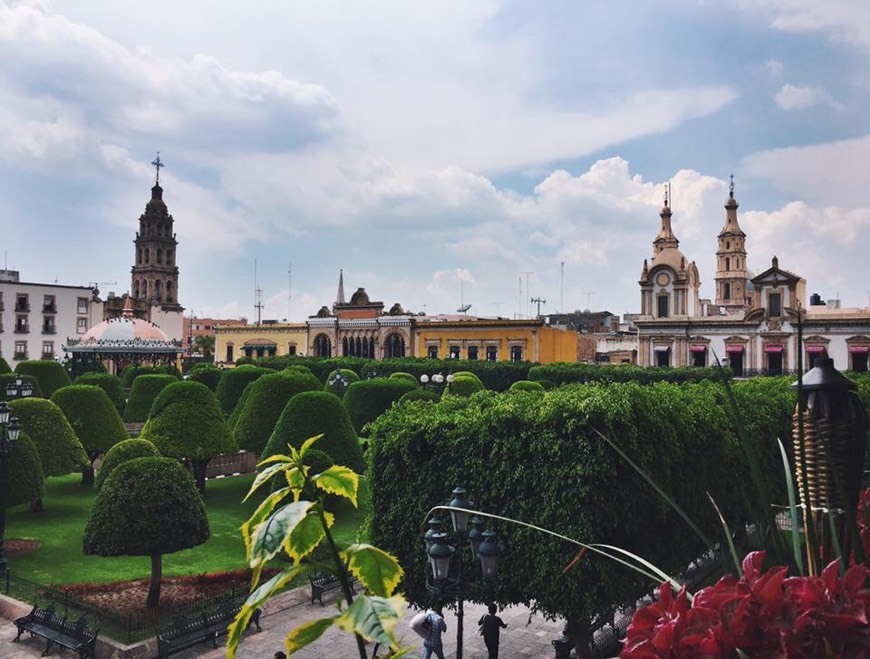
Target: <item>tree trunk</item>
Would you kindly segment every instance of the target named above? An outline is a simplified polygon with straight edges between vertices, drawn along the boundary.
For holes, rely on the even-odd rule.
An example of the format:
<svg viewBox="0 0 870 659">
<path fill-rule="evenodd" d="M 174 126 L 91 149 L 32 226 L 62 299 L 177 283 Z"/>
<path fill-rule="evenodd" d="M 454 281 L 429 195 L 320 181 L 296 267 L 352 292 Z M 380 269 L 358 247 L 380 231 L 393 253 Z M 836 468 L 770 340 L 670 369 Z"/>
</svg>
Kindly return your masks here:
<svg viewBox="0 0 870 659">
<path fill-rule="evenodd" d="M 43 499 L 41 497 L 36 499 L 35 499 L 30 502 L 30 512 L 35 513 L 39 513 L 44 511 Z"/>
<path fill-rule="evenodd" d="M 191 460 L 190 462 L 192 474 L 193 476 L 198 490 L 201 496 L 205 494 L 205 489 L 206 471 L 209 460 Z"/>
<path fill-rule="evenodd" d="M 592 655 L 592 635 L 590 631 L 589 620 L 569 617 L 567 627 L 568 635 L 573 641 L 577 659 L 591 659 Z"/>
<path fill-rule="evenodd" d="M 92 467 L 89 466 L 82 469 L 82 485 L 94 485 L 94 472 Z"/>
<path fill-rule="evenodd" d="M 146 608 L 157 608 L 159 601 L 162 577 L 162 554 L 151 554 L 151 576 L 148 594 L 146 604 Z"/>
</svg>

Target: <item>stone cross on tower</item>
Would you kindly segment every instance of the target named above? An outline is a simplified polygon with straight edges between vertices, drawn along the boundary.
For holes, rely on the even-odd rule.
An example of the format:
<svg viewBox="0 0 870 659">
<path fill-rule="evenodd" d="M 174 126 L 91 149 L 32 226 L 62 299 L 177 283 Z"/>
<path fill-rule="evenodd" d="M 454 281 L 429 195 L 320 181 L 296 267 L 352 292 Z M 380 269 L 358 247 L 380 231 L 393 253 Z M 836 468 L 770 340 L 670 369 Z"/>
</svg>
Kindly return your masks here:
<svg viewBox="0 0 870 659">
<path fill-rule="evenodd" d="M 161 168 L 165 166 L 160 159 L 159 152 L 158 150 L 156 159 L 150 163 L 155 166 L 156 170 L 156 185 L 159 185 L 159 173 Z"/>
</svg>

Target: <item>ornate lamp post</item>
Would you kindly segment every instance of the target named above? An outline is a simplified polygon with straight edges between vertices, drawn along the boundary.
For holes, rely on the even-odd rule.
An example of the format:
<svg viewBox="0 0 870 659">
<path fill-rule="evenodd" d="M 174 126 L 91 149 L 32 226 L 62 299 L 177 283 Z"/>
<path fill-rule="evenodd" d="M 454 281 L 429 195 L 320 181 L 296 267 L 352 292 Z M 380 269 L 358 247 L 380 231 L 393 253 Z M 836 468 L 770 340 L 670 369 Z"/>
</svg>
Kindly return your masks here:
<svg viewBox="0 0 870 659">
<path fill-rule="evenodd" d="M 8 405 L 5 401 L 0 401 L 0 466 L 2 466 L 2 459 L 11 453 L 19 436 L 20 430 L 20 425 L 18 419 L 11 415 Z M 0 572 L 5 572 L 7 563 L 4 546 L 6 513 L 5 512 L 5 502 L 2 497 L 2 489 L 0 489 Z M 9 387 L 7 387 L 7 395 L 9 391 Z M 2 483 L 0 483 L 0 488 L 2 488 Z"/>
<path fill-rule="evenodd" d="M 427 577 L 426 586 L 428 591 L 442 601 L 455 599 L 457 603 L 457 642 L 456 659 L 463 659 L 463 624 L 464 612 L 463 605 L 467 594 L 473 589 L 480 588 L 497 575 L 498 559 L 501 551 L 495 540 L 495 532 L 484 529 L 484 520 L 477 516 L 470 518 L 466 510 L 472 506 L 463 487 L 457 486 L 453 491 L 453 498 L 449 503 L 453 532 L 449 533 L 441 530 L 441 521 L 434 518 L 429 520 L 429 528 L 424 535 L 427 556 L 431 572 Z M 471 570 L 466 574 L 465 560 L 470 552 Z M 475 563 L 479 565 L 479 570 L 475 567 Z"/>
<path fill-rule="evenodd" d="M 21 397 L 28 397 L 32 395 L 33 391 L 33 386 L 29 383 L 23 381 L 22 377 L 18 375 L 15 380 L 8 383 L 5 388 L 7 399 L 13 399 Z"/>
</svg>

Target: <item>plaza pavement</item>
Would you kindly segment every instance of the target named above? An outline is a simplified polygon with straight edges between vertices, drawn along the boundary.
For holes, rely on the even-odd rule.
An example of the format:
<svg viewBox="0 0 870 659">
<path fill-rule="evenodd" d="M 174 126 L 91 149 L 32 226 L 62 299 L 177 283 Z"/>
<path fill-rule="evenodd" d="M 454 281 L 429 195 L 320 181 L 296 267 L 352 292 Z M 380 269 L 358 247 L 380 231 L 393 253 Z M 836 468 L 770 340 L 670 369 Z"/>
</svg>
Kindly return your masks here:
<svg viewBox="0 0 870 659">
<path fill-rule="evenodd" d="M 274 652 L 283 648 L 283 638 L 288 630 L 303 622 L 320 616 L 334 604 L 334 593 L 324 596 L 325 608 L 308 602 L 309 589 L 304 587 L 283 595 L 265 605 L 261 621 L 262 631 L 246 635 L 235 654 L 240 659 L 272 659 Z M 527 607 L 518 606 L 506 609 L 499 614 L 509 626 L 501 631 L 499 659 L 542 659 L 555 657 L 551 641 L 561 635 L 561 622 L 545 620 L 540 614 L 532 615 Z M 326 632 L 316 643 L 293 655 L 291 659 L 353 659 L 358 656 L 355 641 L 352 636 L 333 628 Z M 17 631 L 11 620 L 0 619 L 0 659 L 35 659 L 41 656 L 46 641 L 25 634 L 20 642 L 12 643 Z M 464 621 L 464 659 L 484 659 L 488 656 L 481 637 L 477 633 L 477 622 L 485 611 L 485 606 L 466 603 Z M 397 624 L 396 635 L 403 645 L 410 645 L 414 648 L 410 657 L 422 657 L 422 640 L 407 626 L 415 611 L 410 608 L 406 616 Z M 444 610 L 448 630 L 443 639 L 446 659 L 452 659 L 456 652 L 456 619 L 454 611 Z M 156 656 L 156 650 L 145 653 L 134 648 L 113 650 L 104 648 L 98 651 L 97 659 L 111 659 L 125 657 L 148 659 Z M 219 646 L 216 650 L 205 645 L 172 656 L 181 659 L 217 659 L 225 656 L 225 649 Z M 50 656 L 61 656 L 59 649 L 53 649 Z M 385 652 L 381 651 L 378 656 L 383 659 Z M 67 651 L 64 656 L 74 656 Z M 372 646 L 368 646 L 370 658 Z"/>
</svg>

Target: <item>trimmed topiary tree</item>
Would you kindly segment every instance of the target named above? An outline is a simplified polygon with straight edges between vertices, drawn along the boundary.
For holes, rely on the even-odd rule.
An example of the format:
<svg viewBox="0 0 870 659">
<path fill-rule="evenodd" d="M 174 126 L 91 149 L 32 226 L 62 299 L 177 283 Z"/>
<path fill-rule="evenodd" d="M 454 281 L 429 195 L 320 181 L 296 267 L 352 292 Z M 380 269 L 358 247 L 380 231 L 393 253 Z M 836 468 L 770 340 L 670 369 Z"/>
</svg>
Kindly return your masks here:
<svg viewBox="0 0 870 659">
<path fill-rule="evenodd" d="M 95 489 L 99 490 L 108 477 L 117 466 L 129 460 L 141 457 L 160 457 L 159 451 L 150 441 L 136 438 L 120 441 L 107 452 L 101 465 L 95 476 Z"/>
<path fill-rule="evenodd" d="M 60 408 L 52 401 L 40 398 L 27 398 L 12 401 L 9 405 L 11 410 L 19 419 L 22 429 L 34 443 L 38 453 L 44 477 L 61 476 L 87 468 L 90 463 L 87 455 L 79 439 Z M 31 510 L 38 512 L 43 510 L 42 499 L 33 499 L 31 503 Z"/>
<path fill-rule="evenodd" d="M 201 364 L 196 365 L 191 369 L 188 379 L 203 383 L 212 391 L 216 391 L 222 375 L 222 370 L 210 364 Z"/>
<path fill-rule="evenodd" d="M 334 394 L 341 398 L 351 384 L 360 380 L 359 374 L 350 369 L 343 368 L 336 369 L 329 373 L 324 386 L 324 390 Z"/>
<path fill-rule="evenodd" d="M 400 379 L 377 378 L 352 383 L 342 399 L 347 410 L 356 433 L 361 435 L 364 425 L 375 419 L 391 407 L 393 403 L 399 400 L 403 394 L 416 389 L 416 385 Z"/>
<path fill-rule="evenodd" d="M 42 467 L 36 447 L 26 433 L 22 431 L 14 445 L 10 454 L 3 458 L 0 468 L 0 520 L 0 528 L 5 528 L 5 514 L 6 509 L 30 502 L 41 500 L 44 493 L 44 476 Z M 5 570 L 6 567 L 4 563 L 0 569 Z M 0 535 L 0 544 L 4 536 Z"/>
<path fill-rule="evenodd" d="M 121 372 L 122 387 L 125 389 L 130 389 L 135 379 L 141 375 L 148 374 L 153 374 L 170 375 L 177 380 L 181 378 L 178 370 L 175 366 L 165 365 L 152 366 L 140 365 L 129 365 Z"/>
<path fill-rule="evenodd" d="M 362 449 L 347 412 L 338 396 L 324 391 L 310 391 L 297 394 L 289 400 L 279 418 L 263 452 L 263 458 L 276 454 L 285 454 L 289 444 L 299 449 L 304 441 L 315 435 L 324 434 L 323 438 L 316 443 L 317 449 L 328 455 L 334 464 L 343 465 L 361 474 L 364 470 L 365 464 Z"/>
<path fill-rule="evenodd" d="M 98 386 L 76 384 L 56 390 L 51 399 L 62 411 L 78 437 L 89 459 L 88 466 L 82 470 L 82 484 L 92 485 L 94 477 L 92 463 L 99 455 L 106 452 L 118 442 L 130 438 L 117 411 L 106 393 Z"/>
<path fill-rule="evenodd" d="M 486 390 L 479 378 L 473 374 L 463 372 L 454 374 L 453 382 L 448 384 L 444 389 L 443 396 L 459 396 L 468 397 L 480 391 Z"/>
<path fill-rule="evenodd" d="M 84 530 L 83 547 L 85 555 L 114 556 L 149 556 L 151 560 L 151 579 L 146 605 L 149 609 L 159 605 L 163 555 L 194 547 L 206 542 L 210 535 L 209 524 L 203 502 L 189 473 L 175 459 L 159 457 L 142 457 L 128 460 L 118 465 L 107 478 L 98 492 Z"/>
<path fill-rule="evenodd" d="M 522 380 L 514 383 L 510 386 L 509 391 L 513 392 L 520 391 L 544 393 L 545 388 L 541 383 L 527 380 Z"/>
<path fill-rule="evenodd" d="M 123 416 L 125 405 L 125 401 L 120 378 L 107 372 L 88 372 L 80 375 L 75 379 L 75 384 L 86 384 L 98 386 L 105 391 L 116 408 L 119 414 Z"/>
<path fill-rule="evenodd" d="M 234 430 L 235 439 L 239 448 L 258 454 L 262 453 L 275 427 L 276 422 L 290 399 L 301 392 L 321 390 L 321 382 L 309 371 L 288 370 L 264 375 L 248 385 L 242 401 L 238 405 L 241 409 Z"/>
<path fill-rule="evenodd" d="M 124 423 L 144 423 L 148 418 L 154 402 L 162 390 L 171 384 L 178 382 L 177 378 L 167 374 L 141 374 L 135 378 L 124 413 Z"/>
<path fill-rule="evenodd" d="M 431 389 L 425 388 L 418 388 L 402 395 L 398 402 L 403 403 L 414 401 L 421 400 L 436 402 L 440 401 L 441 397 L 438 393 Z"/>
<path fill-rule="evenodd" d="M 17 374 L 33 376 L 39 382 L 42 393 L 44 397 L 49 398 L 57 390 L 61 388 L 72 384 L 70 377 L 63 365 L 53 360 L 26 360 L 18 363 L 15 370 Z"/>
<path fill-rule="evenodd" d="M 3 374 L 12 372 L 7 361 L 0 355 L 0 374 Z"/>
<path fill-rule="evenodd" d="M 235 452 L 237 448 L 234 439 L 214 394 L 202 383 L 187 381 L 178 381 L 164 388 L 155 400 L 150 417 L 143 428 L 140 438 L 151 441 L 162 455 L 188 461 L 198 490 L 204 493 L 206 468 L 211 458 L 221 454 Z"/>
<path fill-rule="evenodd" d="M 413 375 L 409 373 L 403 372 L 394 372 L 387 377 L 395 379 L 400 379 L 414 384 L 415 387 L 419 387 L 419 382 L 417 378 Z"/>
<path fill-rule="evenodd" d="M 229 416 L 233 411 L 246 386 L 261 376 L 274 372 L 270 369 L 249 365 L 242 365 L 235 368 L 224 370 L 220 381 L 215 391 L 218 402 L 225 415 Z"/>
<path fill-rule="evenodd" d="M 30 384 L 33 389 L 31 397 L 43 397 L 42 391 L 38 381 L 34 376 L 9 373 L 0 374 L 0 400 L 12 400 L 6 396 L 6 384 L 16 381 L 19 377 L 24 382 Z"/>
</svg>

